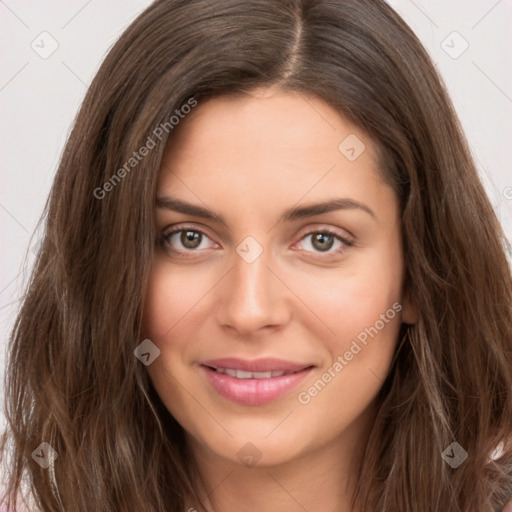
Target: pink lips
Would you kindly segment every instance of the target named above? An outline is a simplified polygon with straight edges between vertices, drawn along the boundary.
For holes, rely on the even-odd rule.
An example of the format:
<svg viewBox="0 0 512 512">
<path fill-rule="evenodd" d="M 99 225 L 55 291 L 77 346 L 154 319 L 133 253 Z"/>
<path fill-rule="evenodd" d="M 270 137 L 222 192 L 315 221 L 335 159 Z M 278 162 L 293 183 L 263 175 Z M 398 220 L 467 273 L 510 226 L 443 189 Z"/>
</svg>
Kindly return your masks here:
<svg viewBox="0 0 512 512">
<path fill-rule="evenodd" d="M 236 403 L 247 405 L 261 405 L 276 400 L 298 385 L 312 370 L 312 365 L 296 363 L 272 358 L 259 359 L 251 361 L 234 358 L 218 359 L 201 362 L 201 368 L 212 387 L 222 396 Z M 216 371 L 215 368 L 222 369 L 239 370 L 245 372 L 287 372 L 280 376 L 257 378 L 241 378 Z"/>
</svg>

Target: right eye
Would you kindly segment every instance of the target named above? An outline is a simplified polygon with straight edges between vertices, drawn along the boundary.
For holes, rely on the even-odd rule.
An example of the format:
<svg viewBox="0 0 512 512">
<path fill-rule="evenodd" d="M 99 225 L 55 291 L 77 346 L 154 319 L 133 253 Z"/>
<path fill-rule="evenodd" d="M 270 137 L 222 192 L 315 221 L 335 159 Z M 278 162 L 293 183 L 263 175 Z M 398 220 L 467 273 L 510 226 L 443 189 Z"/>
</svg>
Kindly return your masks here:
<svg viewBox="0 0 512 512">
<path fill-rule="evenodd" d="M 207 249 L 209 247 L 201 247 L 204 241 L 209 238 L 204 231 L 195 227 L 180 226 L 168 231 L 162 232 L 158 241 L 160 245 L 169 251 L 175 254 L 186 255 L 186 253 L 193 253 L 198 251 Z M 219 246 L 214 242 L 213 242 L 214 246 Z M 184 257 L 189 257 L 188 255 Z"/>
</svg>

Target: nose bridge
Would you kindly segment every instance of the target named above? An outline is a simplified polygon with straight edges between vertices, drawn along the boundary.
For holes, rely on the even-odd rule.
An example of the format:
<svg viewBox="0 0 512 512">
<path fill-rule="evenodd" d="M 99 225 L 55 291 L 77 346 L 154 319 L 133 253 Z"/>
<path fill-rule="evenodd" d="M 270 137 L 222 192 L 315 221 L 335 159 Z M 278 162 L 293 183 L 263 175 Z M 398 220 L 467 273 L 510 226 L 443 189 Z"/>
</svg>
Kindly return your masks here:
<svg viewBox="0 0 512 512">
<path fill-rule="evenodd" d="M 277 325 L 285 321 L 286 317 L 284 299 L 285 289 L 268 267 L 272 267 L 271 250 L 263 248 L 253 237 L 247 237 L 236 249 L 236 253 L 233 254 L 233 267 L 222 290 L 220 300 L 221 315 L 220 320 L 222 324 L 231 326 L 241 332 L 250 332 L 266 326 Z"/>
</svg>

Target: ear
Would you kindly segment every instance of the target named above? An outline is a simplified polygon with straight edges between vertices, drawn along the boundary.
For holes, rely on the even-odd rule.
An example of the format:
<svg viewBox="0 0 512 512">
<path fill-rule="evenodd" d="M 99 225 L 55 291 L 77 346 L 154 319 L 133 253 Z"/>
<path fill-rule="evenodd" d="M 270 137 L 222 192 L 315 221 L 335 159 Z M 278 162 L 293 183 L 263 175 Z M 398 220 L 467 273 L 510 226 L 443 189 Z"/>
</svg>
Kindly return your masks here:
<svg viewBox="0 0 512 512">
<path fill-rule="evenodd" d="M 417 306 L 410 293 L 407 289 L 403 294 L 402 305 L 403 306 L 402 313 L 402 322 L 407 324 L 411 324 L 411 325 L 416 323 L 419 315 Z"/>
</svg>

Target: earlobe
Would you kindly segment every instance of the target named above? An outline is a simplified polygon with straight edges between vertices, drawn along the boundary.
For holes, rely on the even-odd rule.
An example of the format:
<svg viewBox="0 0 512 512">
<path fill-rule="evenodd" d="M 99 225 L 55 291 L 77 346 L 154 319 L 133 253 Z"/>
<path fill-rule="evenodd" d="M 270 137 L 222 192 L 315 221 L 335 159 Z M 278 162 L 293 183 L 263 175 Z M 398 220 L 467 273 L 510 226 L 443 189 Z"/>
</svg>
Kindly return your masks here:
<svg viewBox="0 0 512 512">
<path fill-rule="evenodd" d="M 409 292 L 405 291 L 402 302 L 403 309 L 402 310 L 402 322 L 404 323 L 414 325 L 418 320 L 419 315 L 417 306 L 415 302 L 412 298 Z"/>
</svg>

